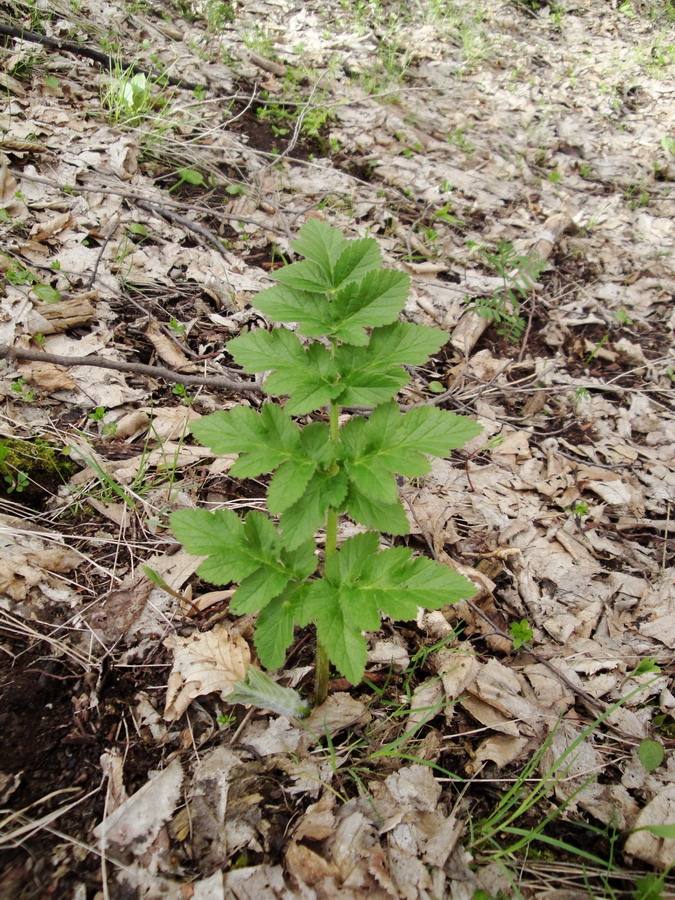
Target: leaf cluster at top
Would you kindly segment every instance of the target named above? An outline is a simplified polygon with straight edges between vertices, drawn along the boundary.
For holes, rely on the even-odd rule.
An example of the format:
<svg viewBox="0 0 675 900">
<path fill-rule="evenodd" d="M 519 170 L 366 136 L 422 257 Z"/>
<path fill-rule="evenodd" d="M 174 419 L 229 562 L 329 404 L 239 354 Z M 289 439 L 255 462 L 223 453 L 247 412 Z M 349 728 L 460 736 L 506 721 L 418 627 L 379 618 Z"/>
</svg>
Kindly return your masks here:
<svg viewBox="0 0 675 900">
<path fill-rule="evenodd" d="M 302 229 L 292 247 L 307 258 L 278 270 L 273 276 L 281 283 L 261 292 L 254 301 L 258 309 L 278 322 L 297 323 L 299 333 L 312 338 L 328 338 L 328 345 L 315 341 L 305 347 L 296 334 L 284 328 L 248 333 L 229 342 L 227 349 L 242 367 L 252 373 L 272 371 L 264 384 L 271 395 L 290 395 L 285 408 L 292 415 L 305 414 L 332 402 L 342 406 L 376 406 L 392 398 L 409 381 L 402 365 L 420 365 L 444 343 L 445 335 L 437 329 L 396 321 L 406 302 L 409 284 L 408 274 L 382 268 L 379 249 L 374 239 L 346 240 L 338 230 L 313 218 Z"/>
</svg>

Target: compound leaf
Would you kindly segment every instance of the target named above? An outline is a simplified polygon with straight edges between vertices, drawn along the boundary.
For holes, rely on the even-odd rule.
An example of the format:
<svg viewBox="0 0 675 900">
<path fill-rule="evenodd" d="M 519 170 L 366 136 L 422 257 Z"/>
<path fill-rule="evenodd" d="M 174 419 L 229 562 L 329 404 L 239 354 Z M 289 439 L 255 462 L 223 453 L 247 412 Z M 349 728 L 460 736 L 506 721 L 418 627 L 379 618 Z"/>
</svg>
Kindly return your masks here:
<svg viewBox="0 0 675 900">
<path fill-rule="evenodd" d="M 357 486 L 352 482 L 349 486 L 346 502 L 347 512 L 353 520 L 370 528 L 375 528 L 384 533 L 400 535 L 409 534 L 409 524 L 402 505 L 398 499 L 393 503 L 383 502 L 361 492 Z"/>
<path fill-rule="evenodd" d="M 481 432 L 482 426 L 469 418 L 432 407 L 420 407 L 401 415 L 395 402 L 390 402 L 375 409 L 369 419 L 354 418 L 341 429 L 342 454 L 349 477 L 361 492 L 377 500 L 392 503 L 397 489 L 393 473 L 414 477 L 430 471 L 426 454 L 445 456 L 449 450 L 461 446 Z"/>
<path fill-rule="evenodd" d="M 227 411 L 220 411 L 204 417 L 192 424 L 191 430 L 195 437 L 215 453 L 241 453 L 240 457 L 230 471 L 234 475 L 242 477 L 254 477 L 273 470 L 283 462 L 290 459 L 302 461 L 304 457 L 302 449 L 299 428 L 278 404 L 266 403 L 259 412 L 242 406 Z"/>
<path fill-rule="evenodd" d="M 358 683 L 363 676 L 366 657 L 366 646 L 360 631 L 372 631 L 379 627 L 381 611 L 398 621 L 415 618 L 419 607 L 432 609 L 472 596 L 477 592 L 474 584 L 457 573 L 426 558 L 411 558 L 413 552 L 407 548 L 394 548 L 378 553 L 378 535 L 370 532 L 347 540 L 336 554 L 328 560 L 323 578 L 311 583 L 296 616 L 300 624 L 315 621 L 320 639 L 337 669 L 352 683 Z"/>
<path fill-rule="evenodd" d="M 286 405 L 286 411 L 291 414 L 305 414 L 328 403 L 340 389 L 335 386 L 337 379 L 337 371 L 329 350 L 316 342 L 305 349 L 296 335 L 282 327 L 269 332 L 259 331 L 240 336 L 229 342 L 228 349 L 239 364 L 249 372 L 273 371 L 267 379 L 265 386 L 268 392 L 275 395 L 288 394 L 290 398 Z"/>
<path fill-rule="evenodd" d="M 182 510 L 173 513 L 169 519 L 175 535 L 189 553 L 209 556 L 198 569 L 200 576 L 214 584 L 224 584 L 241 581 L 261 566 L 274 561 L 281 548 L 281 542 L 271 521 L 261 513 L 255 512 L 249 513 L 246 531 L 242 520 L 231 510 L 218 510 L 214 513 L 204 510 Z M 261 525 L 258 519 L 267 521 L 269 527 Z"/>
</svg>

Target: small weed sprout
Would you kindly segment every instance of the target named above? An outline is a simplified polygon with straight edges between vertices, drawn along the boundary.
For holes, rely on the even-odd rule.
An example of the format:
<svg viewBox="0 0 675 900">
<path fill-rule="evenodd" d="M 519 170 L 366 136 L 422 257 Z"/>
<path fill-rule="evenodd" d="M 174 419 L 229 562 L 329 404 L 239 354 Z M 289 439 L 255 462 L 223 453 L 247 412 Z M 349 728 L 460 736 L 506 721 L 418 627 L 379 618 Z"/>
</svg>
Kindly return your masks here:
<svg viewBox="0 0 675 900">
<path fill-rule="evenodd" d="M 524 645 L 531 643 L 534 637 L 534 634 L 530 625 L 526 619 L 523 619 L 519 622 L 512 622 L 509 626 L 509 632 L 513 640 L 513 649 L 518 650 Z"/>
<path fill-rule="evenodd" d="M 494 269 L 503 282 L 503 288 L 497 291 L 492 296 L 470 299 L 467 307 L 497 326 L 497 333 L 506 337 L 512 341 L 518 341 L 524 332 L 526 323 L 520 312 L 521 301 L 526 298 L 540 274 L 545 270 L 547 263 L 536 255 L 530 256 L 517 254 L 509 241 L 501 241 L 493 253 L 481 248 L 481 254 L 486 263 Z M 467 242 L 470 248 L 476 247 L 473 242 Z"/>
<path fill-rule="evenodd" d="M 33 403 L 37 398 L 37 393 L 31 388 L 27 384 L 24 378 L 20 377 L 12 385 L 12 391 L 18 395 L 18 399 L 27 403 Z"/>
<path fill-rule="evenodd" d="M 298 323 L 299 334 L 281 326 L 240 335 L 226 346 L 237 363 L 250 373 L 269 372 L 264 387 L 269 395 L 288 397 L 284 406 L 269 401 L 258 411 L 244 405 L 211 414 L 191 424 L 192 434 L 215 453 L 239 453 L 230 474 L 251 479 L 273 471 L 266 504 L 279 523 L 258 510 L 241 519 L 232 509 L 176 511 L 170 516 L 173 532 L 189 553 L 207 557 L 198 570 L 201 577 L 214 584 L 239 583 L 229 607 L 234 614 L 258 613 L 254 642 L 263 665 L 272 670 L 282 666 L 296 625 L 317 627 L 316 702 L 326 698 L 330 660 L 346 679 L 356 685 L 364 676 L 367 648 L 363 632 L 378 630 L 381 612 L 398 621 L 416 618 L 418 608 L 434 609 L 475 595 L 475 586 L 463 576 L 400 545 L 381 550 L 381 534 L 408 535 L 409 527 L 395 474 L 416 478 L 430 470 L 428 455 L 442 456 L 480 434 L 481 426 L 467 417 L 429 406 L 402 412 L 393 398 L 410 378 L 403 367 L 421 365 L 446 342 L 441 330 L 397 320 L 407 300 L 409 275 L 383 268 L 375 239 L 346 240 L 340 231 L 315 218 L 305 223 L 292 247 L 305 259 L 274 271 L 277 285 L 261 292 L 254 300 L 255 307 L 276 322 Z M 344 514 L 367 530 L 338 544 L 338 518 Z M 341 410 L 355 406 L 373 410 L 341 421 Z M 316 420 L 300 427 L 292 417 L 318 413 Z M 324 534 L 322 554 L 314 537 L 321 528 Z"/>
</svg>

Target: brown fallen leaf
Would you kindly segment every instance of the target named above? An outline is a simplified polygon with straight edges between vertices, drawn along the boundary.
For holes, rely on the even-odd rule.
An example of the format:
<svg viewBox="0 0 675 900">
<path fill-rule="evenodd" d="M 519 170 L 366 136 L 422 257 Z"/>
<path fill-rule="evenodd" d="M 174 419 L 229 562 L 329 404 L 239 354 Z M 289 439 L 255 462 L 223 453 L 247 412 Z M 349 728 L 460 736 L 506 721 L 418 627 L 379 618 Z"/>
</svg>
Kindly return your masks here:
<svg viewBox="0 0 675 900">
<path fill-rule="evenodd" d="M 226 625 L 218 624 L 209 632 L 193 634 L 186 638 L 169 634 L 163 644 L 174 651 L 174 663 L 168 682 L 164 718 L 172 722 L 180 718 L 195 697 L 215 692 L 219 693 L 224 700 L 233 689 L 235 682 L 245 677 L 251 658 L 249 644 L 241 637 L 232 635 Z"/>
</svg>

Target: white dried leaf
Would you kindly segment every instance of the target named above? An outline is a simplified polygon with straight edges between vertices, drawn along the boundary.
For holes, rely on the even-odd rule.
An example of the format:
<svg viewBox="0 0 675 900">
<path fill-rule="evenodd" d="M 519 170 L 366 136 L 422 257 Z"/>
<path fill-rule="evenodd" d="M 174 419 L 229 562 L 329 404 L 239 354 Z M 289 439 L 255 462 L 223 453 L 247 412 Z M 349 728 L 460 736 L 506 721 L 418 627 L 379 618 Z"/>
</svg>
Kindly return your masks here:
<svg viewBox="0 0 675 900">
<path fill-rule="evenodd" d="M 164 718 L 174 722 L 186 711 L 192 699 L 198 696 L 218 692 L 224 700 L 233 689 L 235 682 L 245 677 L 251 658 L 249 645 L 241 636 L 232 636 L 227 626 L 220 623 L 209 632 L 195 633 L 186 638 L 171 634 L 163 641 L 166 646 L 174 651 L 174 662 L 172 671 L 169 677 Z"/>
<path fill-rule="evenodd" d="M 103 845 L 113 843 L 121 847 L 128 848 L 136 855 L 142 854 L 151 846 L 163 825 L 173 813 L 180 798 L 180 791 L 183 780 L 183 771 L 179 760 L 175 759 L 168 767 L 153 777 L 138 791 L 126 800 L 94 829 L 94 834 Z"/>
</svg>

